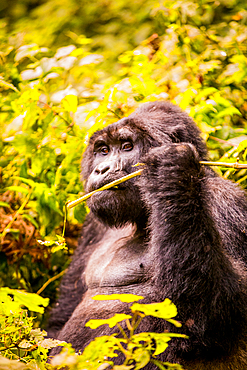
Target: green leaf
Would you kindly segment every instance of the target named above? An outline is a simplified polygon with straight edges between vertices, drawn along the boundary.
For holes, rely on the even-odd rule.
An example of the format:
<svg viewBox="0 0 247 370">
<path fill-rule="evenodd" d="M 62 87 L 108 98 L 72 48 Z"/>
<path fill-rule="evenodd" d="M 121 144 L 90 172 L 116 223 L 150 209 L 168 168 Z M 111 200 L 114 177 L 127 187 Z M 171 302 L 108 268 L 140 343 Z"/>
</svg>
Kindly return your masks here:
<svg viewBox="0 0 247 370">
<path fill-rule="evenodd" d="M 89 344 L 85 349 L 83 353 L 83 359 L 86 361 L 99 361 L 106 360 L 106 357 L 110 357 L 110 358 L 119 356 L 115 353 L 115 350 L 119 349 L 119 345 L 118 344 L 119 342 L 124 343 L 126 343 L 126 340 L 122 339 L 118 339 L 113 335 L 111 336 L 103 336 L 97 337 L 92 341 Z"/>
<path fill-rule="evenodd" d="M 58 251 L 63 249 L 67 249 L 67 247 L 66 243 L 65 238 L 59 235 L 56 235 L 56 236 L 58 240 L 55 244 L 57 245 L 55 246 L 53 246 L 51 251 L 53 252 L 51 253 L 54 253 Z"/>
<path fill-rule="evenodd" d="M 237 149 L 235 150 L 240 153 L 240 152 L 244 151 L 247 147 L 247 140 L 242 140 L 244 141 L 241 141 Z"/>
<path fill-rule="evenodd" d="M 200 93 L 196 96 L 195 100 L 196 102 L 200 102 L 202 98 L 206 97 L 213 94 L 218 91 L 216 88 L 212 87 L 208 87 L 206 88 L 199 92 Z"/>
<path fill-rule="evenodd" d="M 10 205 L 8 203 L 1 201 L 0 202 L 0 207 L 5 207 L 10 208 Z"/>
<path fill-rule="evenodd" d="M 119 300 L 122 302 L 132 302 L 137 301 L 143 299 L 144 299 L 144 297 L 136 295 L 130 294 L 113 294 L 111 295 L 97 295 L 92 297 L 92 299 L 97 300 L 101 300 L 99 301 L 106 300 Z"/>
<path fill-rule="evenodd" d="M 13 179 L 21 180 L 20 181 L 29 185 L 31 186 L 29 187 L 33 187 L 35 186 L 35 182 L 33 180 L 22 177 L 17 176 L 13 176 Z"/>
<path fill-rule="evenodd" d="M 47 349 L 55 348 L 55 347 L 59 346 L 63 346 L 66 342 L 50 338 L 46 338 L 39 342 L 39 345 L 44 348 Z"/>
<path fill-rule="evenodd" d="M 77 110 L 78 100 L 77 96 L 73 95 L 66 95 L 66 97 L 62 99 L 61 103 L 63 107 L 66 111 L 75 113 Z"/>
<path fill-rule="evenodd" d="M 142 333 L 136 334 L 132 336 L 131 341 L 133 344 L 133 346 L 141 344 L 142 346 L 142 342 L 147 342 L 147 340 L 151 344 L 154 339 L 156 344 L 156 349 L 154 355 L 157 355 L 165 351 L 165 350 L 168 346 L 168 343 L 171 339 L 172 338 L 176 337 L 181 338 L 188 338 L 187 336 L 183 334 L 171 333 L 151 333 L 153 332 L 147 333 L 146 332 Z"/>
<path fill-rule="evenodd" d="M 10 295 L 9 294 L 14 296 L 14 302 L 18 303 L 21 307 L 22 305 L 26 307 L 31 311 L 42 313 L 44 312 L 44 308 L 40 306 L 42 306 L 47 307 L 49 303 L 49 299 L 48 298 L 44 298 L 36 294 L 32 293 L 28 293 L 23 291 L 12 289 L 5 287 L 4 288 L 0 288 L 0 298 L 5 297 L 3 296 Z"/>
<path fill-rule="evenodd" d="M 52 250 L 51 248 L 52 253 L 54 253 L 58 251 L 63 249 L 67 249 L 66 242 L 65 243 L 65 238 L 61 236 L 57 235 L 56 236 L 58 240 L 47 240 L 41 241 L 43 240 L 37 240 L 38 243 L 42 245 L 44 245 L 50 247 L 52 246 Z"/>
<path fill-rule="evenodd" d="M 85 324 L 86 327 L 90 327 L 91 329 L 95 329 L 101 326 L 106 324 L 109 325 L 110 328 L 114 327 L 117 323 L 122 321 L 126 319 L 131 319 L 132 317 L 132 316 L 124 314 L 115 314 L 114 316 L 108 319 L 90 320 Z"/>
<path fill-rule="evenodd" d="M 133 356 L 136 363 L 135 366 L 135 370 L 138 370 L 142 368 L 148 364 L 150 360 L 150 352 L 144 348 L 143 347 L 141 348 L 137 348 L 134 352 L 134 356 Z"/>
<path fill-rule="evenodd" d="M 28 341 L 24 339 L 25 340 L 23 340 L 19 343 L 19 347 L 23 349 L 27 349 L 33 346 L 32 345 L 29 341 Z"/>
<path fill-rule="evenodd" d="M 164 302 L 148 304 L 143 304 L 135 303 L 130 307 L 133 313 L 134 312 L 141 312 L 145 314 L 147 316 L 152 316 L 165 319 L 165 320 L 170 322 L 174 324 L 175 326 L 180 327 L 181 325 L 179 322 L 171 319 L 177 315 L 177 309 L 175 305 L 168 299 L 164 299 L 166 300 Z"/>
<path fill-rule="evenodd" d="M 36 229 L 39 229 L 39 226 L 35 219 L 30 215 L 28 214 L 23 214 L 22 217 L 23 219 L 27 219 L 29 222 L 33 224 L 33 227 L 34 225 Z"/>
<path fill-rule="evenodd" d="M 28 194 L 29 192 L 29 190 L 28 189 L 21 186 L 10 186 L 5 189 L 7 189 L 11 191 L 17 192 L 19 193 Z"/>
<path fill-rule="evenodd" d="M 241 116 L 241 112 L 235 107 L 231 107 L 227 108 L 219 112 L 216 117 L 219 118 L 224 117 L 228 115 L 233 116 L 235 114 Z"/>
<path fill-rule="evenodd" d="M 4 81 L 2 77 L 0 77 L 0 86 L 5 87 L 7 89 L 11 89 L 15 91 L 15 92 L 19 92 L 17 88 L 12 84 L 5 81 Z"/>
</svg>

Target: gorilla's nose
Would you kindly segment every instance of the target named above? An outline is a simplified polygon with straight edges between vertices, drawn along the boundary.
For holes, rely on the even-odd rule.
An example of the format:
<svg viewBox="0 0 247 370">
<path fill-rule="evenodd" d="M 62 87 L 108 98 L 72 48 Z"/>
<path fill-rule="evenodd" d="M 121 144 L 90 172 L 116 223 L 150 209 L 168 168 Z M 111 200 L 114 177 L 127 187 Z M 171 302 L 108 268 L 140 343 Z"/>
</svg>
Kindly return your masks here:
<svg viewBox="0 0 247 370">
<path fill-rule="evenodd" d="M 95 167 L 94 171 L 96 175 L 103 175 L 112 168 L 111 167 L 111 166 L 109 162 L 105 162 L 107 163 L 101 163 L 97 165 L 99 166 Z"/>
<path fill-rule="evenodd" d="M 116 160 L 111 161 L 105 161 L 100 163 L 95 167 L 94 172 L 93 170 L 94 175 L 104 175 L 108 173 L 113 173 L 117 172 L 121 170 L 121 165 L 118 160 Z"/>
</svg>

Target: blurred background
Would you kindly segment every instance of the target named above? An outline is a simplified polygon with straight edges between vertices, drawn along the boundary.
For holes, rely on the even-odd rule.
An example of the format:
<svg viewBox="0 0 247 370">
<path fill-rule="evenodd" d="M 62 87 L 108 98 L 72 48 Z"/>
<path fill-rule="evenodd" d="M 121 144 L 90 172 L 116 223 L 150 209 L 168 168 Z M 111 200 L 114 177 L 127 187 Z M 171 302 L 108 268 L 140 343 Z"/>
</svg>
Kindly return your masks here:
<svg viewBox="0 0 247 370">
<path fill-rule="evenodd" d="M 60 278 L 76 245 L 81 226 L 88 210 L 83 203 L 69 211 L 65 231 L 67 247 L 61 238 L 64 218 L 64 206 L 67 201 L 76 199 L 83 194 L 83 185 L 80 180 L 80 160 L 87 141 L 92 132 L 129 114 L 144 102 L 158 100 L 169 100 L 186 110 L 195 121 L 208 144 L 210 160 L 229 162 L 246 162 L 247 148 L 247 0 L 200 0 L 167 1 L 137 0 L 130 2 L 122 0 L 0 0 L 0 223 L 0 286 L 25 289 L 30 292 L 37 292 L 54 302 Z M 216 169 L 221 175 L 247 187 L 247 169 L 238 171 L 221 167 Z"/>
</svg>

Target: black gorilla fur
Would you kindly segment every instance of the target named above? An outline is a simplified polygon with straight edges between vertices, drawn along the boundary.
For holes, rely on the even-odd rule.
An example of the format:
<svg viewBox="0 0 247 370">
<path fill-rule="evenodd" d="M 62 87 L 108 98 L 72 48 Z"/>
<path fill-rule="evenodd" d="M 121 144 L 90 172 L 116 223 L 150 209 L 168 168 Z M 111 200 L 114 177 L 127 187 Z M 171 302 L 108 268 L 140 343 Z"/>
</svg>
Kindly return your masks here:
<svg viewBox="0 0 247 370">
<path fill-rule="evenodd" d="M 117 301 L 104 302 L 94 301 L 90 298 L 97 294 L 131 293 L 145 296 L 145 303 L 158 302 L 168 298 L 177 305 L 179 318 L 183 325 L 179 330 L 189 336 L 188 340 L 173 340 L 166 351 L 160 356 L 161 360 L 182 364 L 187 370 L 247 370 L 247 297 L 246 293 L 247 235 L 247 202 L 244 192 L 236 184 L 218 177 L 210 168 L 199 165 L 199 160 L 206 159 L 207 151 L 198 129 L 186 113 L 168 102 L 145 103 L 133 114 L 95 133 L 91 138 L 82 163 L 82 173 L 86 183 L 86 191 L 90 191 L 136 170 L 133 165 L 139 162 L 145 163 L 143 174 L 122 184 L 118 188 L 97 193 L 87 201 L 91 211 L 84 226 L 79 244 L 69 269 L 62 281 L 59 299 L 50 319 L 50 334 L 60 339 L 71 343 L 77 351 L 82 350 L 94 337 L 111 333 L 115 330 L 105 325 L 95 330 L 83 326 L 89 319 L 110 317 L 115 313 L 128 312 L 128 305 Z M 167 329 L 174 331 L 173 327 L 158 319 L 147 317 L 142 322 L 138 330 L 162 332 Z M 155 365 L 149 364 L 146 369 L 152 369 Z"/>
</svg>

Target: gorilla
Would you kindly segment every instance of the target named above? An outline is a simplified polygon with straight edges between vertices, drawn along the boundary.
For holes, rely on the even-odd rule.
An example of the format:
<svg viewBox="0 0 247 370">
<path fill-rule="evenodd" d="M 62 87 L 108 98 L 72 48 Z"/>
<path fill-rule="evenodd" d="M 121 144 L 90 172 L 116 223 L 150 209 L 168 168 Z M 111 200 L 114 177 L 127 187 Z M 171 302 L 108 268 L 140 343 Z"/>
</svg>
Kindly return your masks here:
<svg viewBox="0 0 247 370">
<path fill-rule="evenodd" d="M 160 302 L 168 297 L 178 308 L 178 319 L 182 324 L 182 328 L 176 329 L 165 321 L 148 316 L 140 324 L 138 331 L 160 332 L 177 330 L 189 336 L 189 339 L 173 339 L 164 353 L 159 356 L 160 360 L 180 364 L 189 370 L 247 370 L 247 293 L 246 276 L 247 254 L 247 201 L 245 193 L 235 184 L 218 176 L 211 168 L 201 165 L 199 161 L 207 159 L 207 151 L 198 129 L 191 118 L 178 107 L 168 102 L 157 101 L 141 105 L 133 114 L 94 133 L 90 139 L 82 161 L 82 175 L 85 181 L 85 191 L 90 192 L 137 169 L 133 166 L 139 162 L 144 163 L 142 175 L 122 183 L 118 187 L 95 193 L 88 201 L 90 212 L 84 225 L 78 247 L 68 270 L 62 280 L 59 299 L 51 314 L 49 335 L 71 343 L 77 351 L 83 350 L 96 336 L 107 335 L 117 331 L 104 325 L 95 330 L 84 326 L 88 320 L 112 317 L 116 313 L 130 313 L 129 304 L 118 301 L 95 301 L 90 298 L 97 294 L 131 293 L 143 296 L 145 303 Z M 149 370 L 157 367 L 150 363 L 144 368 Z M 122 362 L 116 358 L 116 365 Z"/>
</svg>

